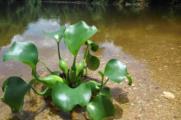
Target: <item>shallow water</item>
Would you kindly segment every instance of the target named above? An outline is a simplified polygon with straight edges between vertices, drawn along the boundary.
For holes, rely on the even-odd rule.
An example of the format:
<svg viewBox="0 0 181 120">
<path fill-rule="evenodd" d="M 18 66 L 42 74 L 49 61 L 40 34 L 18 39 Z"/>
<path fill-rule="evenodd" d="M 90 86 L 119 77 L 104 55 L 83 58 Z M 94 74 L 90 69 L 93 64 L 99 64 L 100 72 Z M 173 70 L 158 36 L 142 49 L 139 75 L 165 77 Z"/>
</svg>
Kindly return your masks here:
<svg viewBox="0 0 181 120">
<path fill-rule="evenodd" d="M 162 11 L 158 10 L 152 10 L 140 8 L 124 8 L 126 9 L 109 7 L 108 8 L 82 5 L 65 5 L 45 4 L 35 9 L 23 11 L 18 7 L 6 9 L 0 12 L 1 13 L 0 20 L 0 57 L 12 41 L 23 41 L 30 40 L 34 42 L 38 47 L 41 60 L 45 62 L 51 69 L 58 69 L 56 61 L 58 58 L 56 52 L 57 51 L 55 42 L 46 36 L 45 32 L 57 30 L 63 23 L 72 23 L 83 20 L 91 24 L 95 24 L 100 31 L 92 38 L 100 44 L 101 50 L 97 54 L 102 60 L 101 69 L 106 61 L 113 57 L 121 60 L 127 64 L 133 77 L 135 80 L 135 85 L 130 89 L 126 87 L 123 87 L 130 95 L 128 104 L 123 105 L 123 115 L 117 114 L 117 118 L 130 119 L 146 119 L 149 115 L 149 119 L 177 119 L 181 118 L 181 83 L 180 85 L 181 76 L 181 18 L 177 11 L 171 10 Z M 11 75 L 19 75 L 28 80 L 31 76 L 30 69 L 25 65 L 15 62 L 4 63 L 0 60 L 0 83 L 2 83 L 4 79 Z M 164 100 L 161 96 L 163 91 L 169 91 L 175 94 L 176 98 L 171 101 Z M 63 44 L 61 46 L 61 53 L 71 63 L 70 59 L 73 59 Z M 143 113 L 141 117 L 139 112 L 131 113 L 132 117 L 129 116 L 128 112 L 133 112 L 137 109 L 141 109 L 140 112 Z M 151 103 L 152 99 L 162 99 L 157 103 Z M 160 115 L 153 117 L 159 109 L 160 111 Z M 39 71 L 41 72 L 45 69 L 39 66 Z M 120 94 L 115 90 L 113 90 L 113 94 Z M 159 108 L 152 108 L 153 104 Z M 128 107 L 133 104 L 134 108 Z M 111 85 L 114 89 L 115 85 Z M 161 103 L 162 107 L 158 107 Z M 162 111 L 161 109 L 164 106 Z"/>
</svg>

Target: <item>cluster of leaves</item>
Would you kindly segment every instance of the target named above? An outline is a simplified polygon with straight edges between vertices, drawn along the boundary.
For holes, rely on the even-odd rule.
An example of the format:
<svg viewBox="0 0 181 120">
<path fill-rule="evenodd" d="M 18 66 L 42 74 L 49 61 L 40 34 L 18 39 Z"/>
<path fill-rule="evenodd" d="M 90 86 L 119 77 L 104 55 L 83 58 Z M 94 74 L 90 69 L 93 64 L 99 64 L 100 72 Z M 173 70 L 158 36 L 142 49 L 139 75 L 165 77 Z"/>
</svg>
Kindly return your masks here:
<svg viewBox="0 0 181 120">
<path fill-rule="evenodd" d="M 105 67 L 104 71 L 99 71 L 100 78 L 100 82 L 94 80 L 88 79 L 87 74 L 87 69 L 96 70 L 99 66 L 100 62 L 98 58 L 91 53 L 98 51 L 99 47 L 96 43 L 89 39 L 97 32 L 97 27 L 88 25 L 83 21 L 82 21 L 75 24 L 66 26 L 62 26 L 57 32 L 49 33 L 47 34 L 52 37 L 56 40 L 58 51 L 59 61 L 59 66 L 60 70 L 58 73 L 50 70 L 48 67 L 49 75 L 42 77 L 37 73 L 36 67 L 38 62 L 40 62 L 38 55 L 38 51 L 35 45 L 31 42 L 14 42 L 5 53 L 3 57 L 3 61 L 7 61 L 12 60 L 19 61 L 30 66 L 32 70 L 32 80 L 28 83 L 21 78 L 17 76 L 13 76 L 8 78 L 3 84 L 2 89 L 4 93 L 2 97 L 3 102 L 10 106 L 12 112 L 17 112 L 22 110 L 24 99 L 25 94 L 32 89 L 36 94 L 43 96 L 49 96 L 51 99 L 53 104 L 63 111 L 68 112 L 73 110 L 76 106 L 80 106 L 86 110 L 90 119 L 95 120 L 101 120 L 106 117 L 113 115 L 115 110 L 113 104 L 111 100 L 111 96 L 110 89 L 105 85 L 109 80 L 113 82 L 119 83 L 123 81 L 124 79 L 128 79 L 130 85 L 132 81 L 130 76 L 125 65 L 119 61 L 115 59 L 109 60 Z M 62 57 L 60 53 L 59 45 L 62 40 L 65 44 L 74 57 L 74 59 L 70 67 L 67 63 Z M 86 46 L 83 58 L 81 62 L 76 62 L 76 58 L 79 50 L 82 45 Z M 45 89 L 39 92 L 32 86 L 37 82 L 45 84 Z"/>
</svg>

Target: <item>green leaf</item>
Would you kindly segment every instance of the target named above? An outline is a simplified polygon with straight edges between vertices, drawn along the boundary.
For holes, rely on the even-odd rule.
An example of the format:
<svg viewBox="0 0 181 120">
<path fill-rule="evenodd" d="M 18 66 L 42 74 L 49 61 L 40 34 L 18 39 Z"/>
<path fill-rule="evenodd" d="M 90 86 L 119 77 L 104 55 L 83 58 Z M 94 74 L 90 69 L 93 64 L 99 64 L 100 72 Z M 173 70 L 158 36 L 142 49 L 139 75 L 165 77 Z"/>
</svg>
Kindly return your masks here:
<svg viewBox="0 0 181 120">
<path fill-rule="evenodd" d="M 92 55 L 88 52 L 87 56 L 86 57 L 86 61 L 87 67 L 91 70 L 95 70 L 99 67 L 100 63 L 100 61 L 97 57 Z"/>
<path fill-rule="evenodd" d="M 22 109 L 24 101 L 24 97 L 27 92 L 30 88 L 30 85 L 28 84 L 23 80 L 19 77 L 14 76 L 9 78 L 3 83 L 3 90 L 4 94 L 2 100 L 5 103 L 10 106 L 10 107 L 13 113 L 14 112 L 18 112 Z"/>
<path fill-rule="evenodd" d="M 88 82 L 87 81 L 87 85 L 91 88 L 92 92 L 96 90 L 99 90 L 101 85 L 101 84 L 95 81 L 91 80 Z"/>
<path fill-rule="evenodd" d="M 79 76 L 82 72 L 83 74 L 83 71 L 85 67 L 86 66 L 84 61 L 79 62 L 81 63 L 76 63 L 76 76 Z"/>
<path fill-rule="evenodd" d="M 60 42 L 62 39 L 63 38 L 66 27 L 65 26 L 61 26 L 59 30 L 55 32 L 48 33 L 48 37 L 49 35 L 52 39 L 53 38 L 58 42 Z"/>
<path fill-rule="evenodd" d="M 103 81 L 104 78 L 104 73 L 102 71 L 98 71 L 98 73 Z"/>
<path fill-rule="evenodd" d="M 52 87 L 56 84 L 60 83 L 64 83 L 64 81 L 60 76 L 54 75 L 49 75 L 45 77 L 41 77 L 40 76 L 39 81 L 43 83 L 49 87 Z"/>
<path fill-rule="evenodd" d="M 59 61 L 59 67 L 66 75 L 68 72 L 68 65 L 66 61 L 62 59 Z"/>
<path fill-rule="evenodd" d="M 99 47 L 95 42 L 91 40 L 87 40 L 86 42 L 87 46 L 88 44 L 89 46 L 93 52 L 96 52 L 99 48 Z"/>
<path fill-rule="evenodd" d="M 106 76 L 111 80 L 114 82 L 120 83 L 121 82 L 126 78 L 128 74 L 126 65 L 115 59 L 111 59 L 106 65 L 104 73 L 105 77 Z"/>
<path fill-rule="evenodd" d="M 75 24 L 68 26 L 67 26 L 65 31 L 64 36 L 65 43 L 70 51 L 74 56 L 76 56 L 82 44 L 84 44 L 86 40 L 87 40 L 91 37 L 97 32 L 97 28 L 94 26 L 88 26 L 84 21 L 80 21 L 82 22 L 79 22 Z"/>
<path fill-rule="evenodd" d="M 14 42 L 10 47 L 6 53 L 5 51 L 5 54 L 3 56 L 3 61 L 7 61 L 12 60 L 20 61 L 28 65 L 33 69 L 35 68 L 38 61 L 38 51 L 36 47 L 33 43 L 29 42 Z"/>
<path fill-rule="evenodd" d="M 84 83 L 75 88 L 71 88 L 67 85 L 66 84 L 62 84 L 58 83 L 60 84 L 55 85 L 52 90 L 52 99 L 54 104 L 61 109 L 66 112 L 71 111 L 76 105 L 85 106 L 87 105 L 90 99 L 92 94 L 91 93 L 91 87 L 86 83 Z"/>
<path fill-rule="evenodd" d="M 115 111 L 114 107 L 111 100 L 106 96 L 102 95 L 99 95 L 95 97 L 87 106 L 87 108 L 86 108 L 90 119 L 95 120 L 102 120 L 107 117 L 113 116 Z"/>
<path fill-rule="evenodd" d="M 100 91 L 99 95 L 103 95 L 109 97 L 107 98 L 111 98 L 112 97 L 111 92 L 109 87 L 103 87 Z"/>
</svg>

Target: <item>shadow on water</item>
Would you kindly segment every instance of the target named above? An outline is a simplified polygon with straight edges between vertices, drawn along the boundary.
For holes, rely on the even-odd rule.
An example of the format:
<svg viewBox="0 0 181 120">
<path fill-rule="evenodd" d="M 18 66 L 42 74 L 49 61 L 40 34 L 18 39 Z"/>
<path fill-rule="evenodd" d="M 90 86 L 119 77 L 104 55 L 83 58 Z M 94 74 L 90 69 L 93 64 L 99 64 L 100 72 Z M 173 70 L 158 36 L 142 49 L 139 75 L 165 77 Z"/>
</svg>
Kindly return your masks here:
<svg viewBox="0 0 181 120">
<path fill-rule="evenodd" d="M 38 111 L 36 112 L 27 111 L 23 111 L 19 113 L 13 114 L 11 118 L 7 119 L 10 120 L 26 120 L 24 119 L 29 120 L 35 120 L 35 117 L 41 113 L 45 110 L 47 109 L 46 106 L 42 108 Z M 64 120 L 71 120 L 70 115 L 70 114 L 62 112 L 56 113 L 58 112 L 54 113 L 60 116 L 60 118 L 62 118 Z"/>
<path fill-rule="evenodd" d="M 26 41 L 27 39 L 34 42 L 38 47 L 40 58 L 43 61 L 49 65 L 51 69 L 57 69 L 58 64 L 54 62 L 59 58 L 57 58 L 56 49 L 56 45 L 53 40 L 46 36 L 44 32 L 52 31 L 58 29 L 60 26 L 59 21 L 54 19 L 42 19 L 42 18 L 38 20 L 38 21 L 30 23 L 27 27 L 26 32 L 25 30 L 22 34 L 18 34 L 13 37 L 11 42 L 18 41 Z M 0 61 L 0 73 L 5 77 L 1 79 L 1 81 L 12 74 L 19 75 L 28 80 L 31 76 L 30 70 L 24 65 L 19 64 L 21 63 L 14 62 L 2 63 L 4 62 Z M 99 57 L 102 54 L 103 65 L 110 57 L 115 57 L 119 58 L 120 54 L 125 54 L 123 53 L 119 53 L 121 52 L 119 47 L 117 47 L 112 43 L 106 42 L 100 43 L 100 45 L 101 53 L 98 53 Z M 123 111 L 120 105 L 120 101 L 122 105 L 123 104 L 127 102 L 129 102 L 127 96 L 123 91 L 121 88 L 115 87 L 112 89 L 113 95 L 114 97 L 119 96 L 119 97 L 115 99 L 116 110 L 117 109 L 118 110 L 117 115 L 118 113 L 120 118 L 121 116 Z M 22 112 L 18 114 L 13 115 L 12 120 L 17 119 L 22 120 L 26 118 L 28 120 L 32 120 L 41 113 L 48 108 L 44 107 L 40 109 L 36 112 L 29 111 L 27 110 Z M 60 48 L 63 56 L 64 56 L 66 60 L 70 60 L 67 62 L 71 63 L 71 56 L 67 50 L 64 44 L 61 44 Z M 57 112 L 53 110 L 49 110 L 55 114 L 60 115 L 60 117 L 66 119 L 64 120 L 70 119 L 68 114 L 64 114 L 63 112 Z M 6 49 L 7 49 L 8 46 L 4 46 L 0 52 L 1 57 L 3 53 Z M 45 68 L 39 67 L 38 70 L 40 73 L 45 70 L 43 69 Z M 18 68 L 18 71 L 13 71 L 15 66 L 17 70 Z M 82 54 L 82 49 L 81 49 L 79 58 Z M 48 56 L 51 56 L 51 58 L 47 59 Z M 3 70 L 6 69 L 6 71 Z M 47 30 L 49 31 L 44 31 Z M 113 55 L 108 55 L 111 54 Z"/>
<path fill-rule="evenodd" d="M 121 104 L 124 104 L 129 102 L 128 95 L 128 93 L 119 87 L 116 87 L 111 89 L 112 93 L 112 94 L 117 102 Z"/>
<path fill-rule="evenodd" d="M 15 113 L 11 116 L 13 117 L 8 119 L 9 120 L 26 120 L 24 119 L 29 120 L 34 120 L 35 116 L 36 116 L 40 113 L 44 111 L 46 108 L 46 106 L 43 107 L 39 110 L 36 112 L 26 111 L 22 111 L 19 113 Z"/>
</svg>

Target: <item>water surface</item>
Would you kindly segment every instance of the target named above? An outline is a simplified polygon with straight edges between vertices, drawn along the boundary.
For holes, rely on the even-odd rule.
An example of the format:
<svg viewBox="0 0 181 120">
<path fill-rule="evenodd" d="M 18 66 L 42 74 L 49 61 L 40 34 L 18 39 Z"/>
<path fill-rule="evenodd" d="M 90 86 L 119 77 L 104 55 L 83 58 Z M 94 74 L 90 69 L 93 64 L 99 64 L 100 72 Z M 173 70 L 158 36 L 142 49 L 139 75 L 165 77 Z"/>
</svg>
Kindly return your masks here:
<svg viewBox="0 0 181 120">
<path fill-rule="evenodd" d="M 126 8 L 105 7 L 80 5 L 67 5 L 43 4 L 42 6 L 38 6 L 34 8 L 27 8 L 19 7 L 7 8 L 0 11 L 0 58 L 12 41 L 22 41 L 31 40 L 39 47 L 40 57 L 51 69 L 57 69 L 57 62 L 56 45 L 54 41 L 46 36 L 44 32 L 57 30 L 62 24 L 68 24 L 77 22 L 82 19 L 91 25 L 96 25 L 99 30 L 99 32 L 92 38 L 100 44 L 101 48 L 101 52 L 96 53 L 102 60 L 101 69 L 104 63 L 112 57 L 118 58 L 127 64 L 135 80 L 135 84 L 132 89 L 126 88 L 130 95 L 128 105 L 123 105 L 123 110 L 125 106 L 125 112 L 123 111 L 123 115 L 117 114 L 118 118 L 129 119 L 164 119 L 162 120 L 171 119 L 177 119 L 181 118 L 180 113 L 181 107 L 181 83 L 180 85 L 181 76 L 181 18 L 178 12 L 173 9 L 169 9 L 164 11 L 139 8 L 134 7 Z M 15 62 L 4 63 L 0 60 L 0 84 L 10 75 L 19 75 L 29 80 L 31 77 L 30 69 L 25 65 Z M 160 97 L 163 91 L 169 91 L 175 94 L 176 98 L 172 101 L 168 101 L 161 97 Z M 61 51 L 64 57 L 71 63 L 70 59 L 72 58 L 70 54 L 69 55 L 66 48 L 62 43 L 61 47 Z M 162 99 L 157 103 L 152 101 L 153 99 L 157 102 L 157 99 Z M 160 110 L 160 115 L 153 115 Z M 43 67 L 40 67 L 39 71 L 44 71 Z M 129 116 L 130 111 L 135 112 Z M 136 108 L 141 109 L 136 112 Z M 152 107 L 154 103 L 156 108 Z M 158 107 L 161 103 L 162 107 Z M 133 108 L 128 106 L 133 105 Z"/>
</svg>

